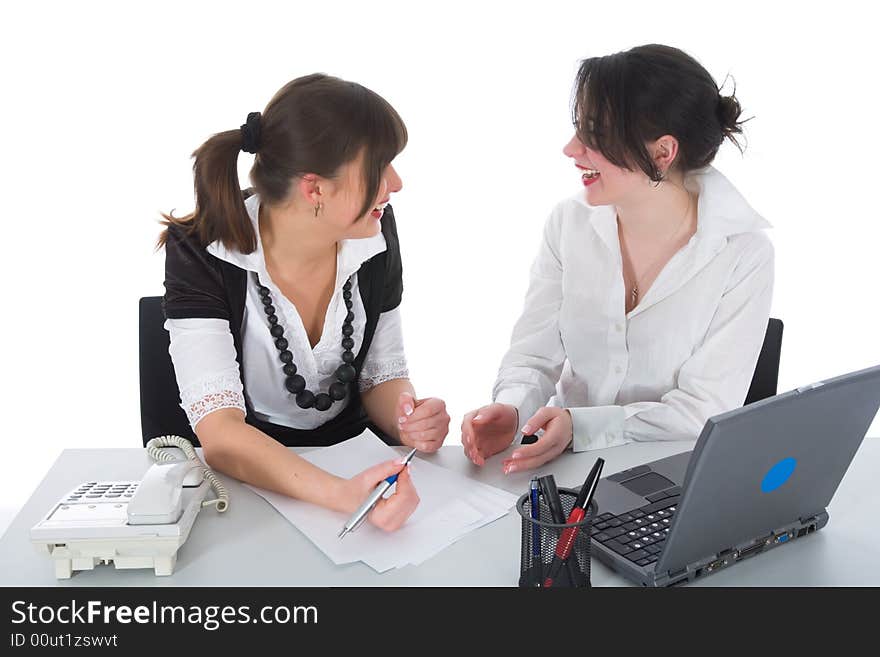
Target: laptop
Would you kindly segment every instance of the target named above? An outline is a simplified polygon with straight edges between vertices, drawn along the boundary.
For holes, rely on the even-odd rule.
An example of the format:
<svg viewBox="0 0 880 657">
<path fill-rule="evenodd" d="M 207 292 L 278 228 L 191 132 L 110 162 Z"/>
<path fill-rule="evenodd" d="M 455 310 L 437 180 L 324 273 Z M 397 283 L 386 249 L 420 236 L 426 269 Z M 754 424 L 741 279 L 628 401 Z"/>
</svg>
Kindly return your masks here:
<svg viewBox="0 0 880 657">
<path fill-rule="evenodd" d="M 708 419 L 692 452 L 685 452 L 619 472 L 601 480 L 594 495 L 599 511 L 591 530 L 592 555 L 628 579 L 644 586 L 661 587 L 684 584 L 802 538 L 828 523 L 828 505 L 880 407 L 880 365 L 802 387 Z"/>
</svg>

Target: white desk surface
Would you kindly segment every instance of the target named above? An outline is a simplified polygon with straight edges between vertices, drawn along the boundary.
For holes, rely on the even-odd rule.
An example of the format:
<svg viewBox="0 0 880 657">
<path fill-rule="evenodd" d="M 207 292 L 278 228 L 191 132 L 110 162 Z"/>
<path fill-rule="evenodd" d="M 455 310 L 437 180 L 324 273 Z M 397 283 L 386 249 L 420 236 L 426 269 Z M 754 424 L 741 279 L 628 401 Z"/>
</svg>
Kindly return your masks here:
<svg viewBox="0 0 880 657">
<path fill-rule="evenodd" d="M 0 586 L 508 586 L 518 585 L 521 521 L 515 509 L 497 521 L 471 533 L 418 567 L 409 566 L 379 574 L 362 563 L 336 566 L 258 495 L 228 477 L 222 477 L 229 490 L 230 508 L 220 515 L 210 507 L 203 509 L 179 555 L 173 576 L 156 577 L 151 570 L 119 570 L 106 565 L 75 573 L 70 580 L 56 580 L 50 557 L 37 552 L 30 542 L 29 531 L 60 497 L 85 480 L 139 480 L 151 463 L 144 449 L 65 449 L 0 540 Z M 880 585 L 880 525 L 877 514 L 880 497 L 875 481 L 880 465 L 880 438 L 866 438 L 829 507 L 830 523 L 820 531 L 698 581 L 691 586 L 841 586 Z M 538 470 L 542 474 L 553 472 L 560 486 L 579 486 L 597 456 L 606 459 L 604 475 L 693 448 L 693 442 L 639 443 L 564 456 Z M 469 463 L 459 446 L 449 446 L 422 458 L 518 494 L 526 492 L 532 472 L 504 476 L 499 469 L 503 455 L 494 456 L 482 469 Z M 628 585 L 627 581 L 593 558 L 591 579 L 594 586 Z"/>
</svg>

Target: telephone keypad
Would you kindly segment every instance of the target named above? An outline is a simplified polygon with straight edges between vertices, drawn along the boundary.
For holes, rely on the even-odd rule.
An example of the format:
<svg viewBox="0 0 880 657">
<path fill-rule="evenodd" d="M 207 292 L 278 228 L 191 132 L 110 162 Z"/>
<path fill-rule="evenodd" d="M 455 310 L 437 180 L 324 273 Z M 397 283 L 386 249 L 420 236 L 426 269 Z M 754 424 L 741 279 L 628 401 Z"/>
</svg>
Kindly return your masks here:
<svg viewBox="0 0 880 657">
<path fill-rule="evenodd" d="M 62 503 L 68 504 L 102 502 L 100 501 L 128 502 L 132 497 L 140 482 L 133 481 L 131 482 L 88 482 L 80 485 L 63 498 Z"/>
</svg>

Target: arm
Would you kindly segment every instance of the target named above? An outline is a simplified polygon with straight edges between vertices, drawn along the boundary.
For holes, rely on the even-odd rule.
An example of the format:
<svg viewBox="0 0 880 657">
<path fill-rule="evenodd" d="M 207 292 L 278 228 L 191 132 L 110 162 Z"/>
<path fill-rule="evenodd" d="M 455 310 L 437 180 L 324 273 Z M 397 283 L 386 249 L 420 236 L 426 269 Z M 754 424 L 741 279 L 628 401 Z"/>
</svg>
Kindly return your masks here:
<svg viewBox="0 0 880 657">
<path fill-rule="evenodd" d="M 374 336 L 362 368 L 359 383 L 363 405 L 370 419 L 385 433 L 405 445 L 431 452 L 438 450 L 448 431 L 449 418 L 442 400 L 434 398 L 416 399 L 414 389 L 409 379 L 403 344 L 399 306 L 380 315 Z"/>
<path fill-rule="evenodd" d="M 165 323 L 171 339 L 169 351 L 173 361 L 183 407 L 203 448 L 206 461 L 213 468 L 247 483 L 342 511 L 358 503 L 346 498 L 343 480 L 315 467 L 264 433 L 245 423 L 245 406 L 232 337 L 226 320 L 210 318 L 170 319 Z"/>
<path fill-rule="evenodd" d="M 553 214 L 546 224 L 538 254 L 531 268 L 530 281 L 522 313 L 514 327 L 509 350 L 503 358 L 494 387 L 493 398 L 495 402 L 515 407 L 518 414 L 517 427 L 547 402 L 554 393 L 566 358 L 560 334 L 559 317 L 563 297 L 562 282 L 562 265 L 559 255 L 560 227 L 557 214 Z"/>
<path fill-rule="evenodd" d="M 376 424 L 383 432 L 402 443 L 399 418 L 406 416 L 400 412 L 399 403 L 401 394 L 406 393 L 411 399 L 415 399 L 415 391 L 409 379 L 403 378 L 388 381 L 371 388 L 362 393 L 362 401 L 365 409 L 372 422 Z"/>
<path fill-rule="evenodd" d="M 382 232 L 386 240 L 385 270 L 382 309 L 373 338 L 361 370 L 359 385 L 363 403 L 369 417 L 382 431 L 406 445 L 432 453 L 440 448 L 448 432 L 449 419 L 443 400 L 436 398 L 416 399 L 413 387 L 409 379 L 403 343 L 400 312 L 403 290 L 402 263 L 395 217 L 389 204 L 382 219 Z"/>
<path fill-rule="evenodd" d="M 368 517 L 373 524 L 387 531 L 392 531 L 402 526 L 418 505 L 419 499 L 406 468 L 401 473 L 399 461 L 388 461 L 374 466 L 350 479 L 343 479 L 332 475 L 310 463 L 265 434 L 245 423 L 243 413 L 237 409 L 223 409 L 212 412 L 199 422 L 196 430 L 208 463 L 212 468 L 252 485 L 267 489 L 347 514 L 353 513 L 378 482 L 395 473 L 400 473 L 395 493 L 379 502 Z"/>
<path fill-rule="evenodd" d="M 211 468 L 249 484 L 339 511 L 352 512 L 356 509 L 358 502 L 347 497 L 344 490 L 347 480 L 335 476 L 313 465 L 257 429 L 245 423 L 245 415 L 240 409 L 226 408 L 212 412 L 199 421 L 195 428 L 207 462 Z"/>
</svg>

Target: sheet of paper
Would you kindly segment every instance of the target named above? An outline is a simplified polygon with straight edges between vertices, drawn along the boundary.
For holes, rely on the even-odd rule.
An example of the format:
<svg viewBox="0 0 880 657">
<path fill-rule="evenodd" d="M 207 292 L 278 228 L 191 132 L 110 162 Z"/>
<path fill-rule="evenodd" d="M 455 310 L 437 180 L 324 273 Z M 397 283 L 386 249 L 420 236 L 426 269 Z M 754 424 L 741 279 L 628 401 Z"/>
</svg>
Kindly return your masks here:
<svg viewBox="0 0 880 657">
<path fill-rule="evenodd" d="M 252 486 L 249 487 L 262 496 L 303 533 L 337 565 L 361 560 L 379 573 L 393 568 L 422 563 L 469 532 L 505 515 L 516 502 L 517 496 L 472 480 L 461 474 L 421 460 L 416 456 L 408 467 L 420 498 L 419 506 L 403 527 L 394 532 L 385 532 L 367 522 L 341 540 L 336 537 L 348 516 L 321 507 Z M 375 464 L 401 456 L 368 430 L 359 436 L 339 444 L 306 453 L 303 457 L 315 465 L 338 476 L 348 478 Z"/>
</svg>

